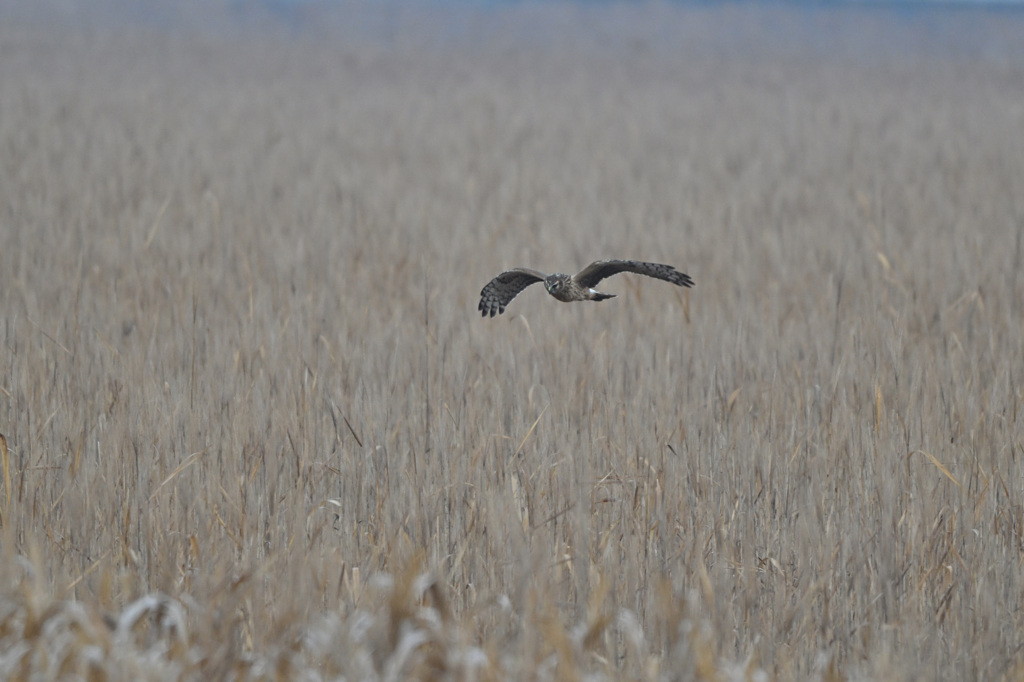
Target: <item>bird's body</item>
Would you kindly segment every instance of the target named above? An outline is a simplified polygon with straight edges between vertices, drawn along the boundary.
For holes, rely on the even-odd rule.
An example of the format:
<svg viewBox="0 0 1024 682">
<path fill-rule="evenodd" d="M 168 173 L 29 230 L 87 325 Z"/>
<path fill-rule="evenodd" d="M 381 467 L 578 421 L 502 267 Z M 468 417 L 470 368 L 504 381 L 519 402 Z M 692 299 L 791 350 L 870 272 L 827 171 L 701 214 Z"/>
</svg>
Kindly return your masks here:
<svg viewBox="0 0 1024 682">
<path fill-rule="evenodd" d="M 577 283 L 572 276 L 560 273 L 556 273 L 546 277 L 544 281 L 546 289 L 551 296 L 562 302 L 570 302 L 586 300 L 593 300 L 598 301 L 614 297 L 614 294 L 605 294 L 588 287 L 584 287 Z"/>
<path fill-rule="evenodd" d="M 692 287 L 694 283 L 689 276 L 668 265 L 630 260 L 600 260 L 592 263 L 574 276 L 558 273 L 547 275 L 539 271 L 526 268 L 518 268 L 504 272 L 493 279 L 481 290 L 481 298 L 478 308 L 484 317 L 503 313 L 507 305 L 524 289 L 534 283 L 544 281 L 546 289 L 551 296 L 562 302 L 588 301 L 602 301 L 616 296 L 596 291 L 593 287 L 603 279 L 620 272 L 632 272 L 664 280 L 683 287 Z"/>
</svg>

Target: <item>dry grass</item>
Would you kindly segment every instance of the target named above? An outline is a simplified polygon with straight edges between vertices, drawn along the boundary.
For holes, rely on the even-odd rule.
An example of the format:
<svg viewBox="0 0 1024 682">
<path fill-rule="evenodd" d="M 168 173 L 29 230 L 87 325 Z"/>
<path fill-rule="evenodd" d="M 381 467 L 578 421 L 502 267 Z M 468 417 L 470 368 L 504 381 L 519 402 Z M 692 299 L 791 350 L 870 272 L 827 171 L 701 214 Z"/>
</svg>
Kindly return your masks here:
<svg viewBox="0 0 1024 682">
<path fill-rule="evenodd" d="M 458 26 L 422 25 L 416 8 L 352 9 L 348 19 L 312 4 L 286 29 L 247 24 L 49 23 L 15 4 L 0 11 L 0 430 L 2 434 L 0 675 L 13 679 L 1020 679 L 1024 672 L 1024 312 L 1024 57 L 1024 16 L 1014 12 L 909 13 L 884 9 L 526 5 L 452 12 Z M 663 283 L 623 275 L 607 283 L 615 301 L 567 306 L 531 289 L 494 321 L 477 317 L 477 292 L 492 274 L 515 264 L 564 271 L 609 255 L 672 262 L 698 282 L 689 296 Z"/>
</svg>

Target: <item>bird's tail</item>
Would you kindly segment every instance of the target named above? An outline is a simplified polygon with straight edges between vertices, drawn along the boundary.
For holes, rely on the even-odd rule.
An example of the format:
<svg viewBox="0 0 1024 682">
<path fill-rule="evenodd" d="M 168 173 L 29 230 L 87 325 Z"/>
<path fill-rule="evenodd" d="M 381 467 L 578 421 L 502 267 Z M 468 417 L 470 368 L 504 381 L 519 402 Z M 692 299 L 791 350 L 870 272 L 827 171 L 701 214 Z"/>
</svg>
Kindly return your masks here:
<svg viewBox="0 0 1024 682">
<path fill-rule="evenodd" d="M 589 300 L 596 301 L 602 301 L 608 299 L 613 298 L 617 295 L 612 294 L 608 294 L 594 291 L 591 296 Z"/>
</svg>

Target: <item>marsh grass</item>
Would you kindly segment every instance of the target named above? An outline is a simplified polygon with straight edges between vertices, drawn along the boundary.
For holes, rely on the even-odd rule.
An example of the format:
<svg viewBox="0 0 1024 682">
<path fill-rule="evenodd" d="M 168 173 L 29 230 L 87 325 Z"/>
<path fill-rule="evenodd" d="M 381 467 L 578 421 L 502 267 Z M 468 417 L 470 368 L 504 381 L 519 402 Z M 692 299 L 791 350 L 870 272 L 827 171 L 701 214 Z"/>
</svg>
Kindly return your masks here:
<svg viewBox="0 0 1024 682">
<path fill-rule="evenodd" d="M 1024 473 L 1022 469 L 1024 144 L 1020 15 L 1010 12 L 922 13 L 919 25 L 877 8 L 826 11 L 773 8 L 519 6 L 457 14 L 476 28 L 452 35 L 410 8 L 358 9 L 361 32 L 314 4 L 292 29 L 197 22 L 158 30 L 145 24 L 51 24 L 8 7 L 0 31 L 0 311 L 0 447 L 3 468 L 0 669 L 10 679 L 1019 679 L 1024 669 Z M 691 292 L 627 275 L 608 281 L 614 301 L 567 306 L 529 289 L 499 319 L 478 318 L 479 287 L 516 264 L 569 272 L 596 258 L 617 256 L 672 262 L 698 282 Z"/>
</svg>

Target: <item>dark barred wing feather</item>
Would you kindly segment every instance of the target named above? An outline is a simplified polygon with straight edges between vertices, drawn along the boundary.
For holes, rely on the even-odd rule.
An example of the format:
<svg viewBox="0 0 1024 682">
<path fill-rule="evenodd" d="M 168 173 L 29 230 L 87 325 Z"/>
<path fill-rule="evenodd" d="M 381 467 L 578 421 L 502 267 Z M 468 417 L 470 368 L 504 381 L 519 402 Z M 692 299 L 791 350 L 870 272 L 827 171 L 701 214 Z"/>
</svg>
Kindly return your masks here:
<svg viewBox="0 0 1024 682">
<path fill-rule="evenodd" d="M 670 282 L 678 286 L 691 287 L 695 284 L 687 274 L 677 271 L 673 266 L 662 264 L 629 260 L 600 260 L 592 263 L 575 275 L 574 280 L 582 286 L 587 288 L 596 286 L 601 280 L 621 272 L 629 272 L 643 275 Z"/>
<path fill-rule="evenodd" d="M 526 268 L 518 268 L 501 273 L 481 289 L 481 298 L 478 307 L 484 317 L 503 313 L 507 305 L 523 290 L 534 283 L 544 281 L 546 275 L 538 271 Z"/>
</svg>

